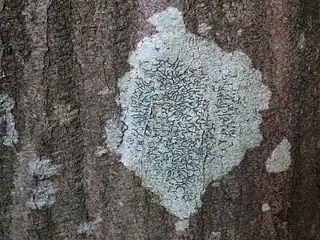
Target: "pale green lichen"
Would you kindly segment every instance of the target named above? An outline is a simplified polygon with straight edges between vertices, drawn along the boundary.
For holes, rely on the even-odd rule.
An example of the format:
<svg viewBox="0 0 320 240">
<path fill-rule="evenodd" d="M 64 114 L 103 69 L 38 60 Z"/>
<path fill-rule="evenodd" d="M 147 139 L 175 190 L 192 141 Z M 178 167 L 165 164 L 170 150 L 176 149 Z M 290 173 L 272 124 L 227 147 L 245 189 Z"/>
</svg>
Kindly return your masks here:
<svg viewBox="0 0 320 240">
<path fill-rule="evenodd" d="M 53 118 L 59 122 L 59 125 L 68 125 L 75 119 L 79 112 L 78 109 L 73 109 L 72 105 L 70 104 L 55 104 L 53 107 Z"/>
<path fill-rule="evenodd" d="M 120 101 L 123 112 L 122 120 L 128 129 L 124 132 L 122 144 L 118 150 L 122 155 L 121 160 L 125 166 L 134 171 L 141 177 L 144 185 L 148 187 L 159 196 L 163 205 L 172 213 L 184 221 L 201 206 L 201 196 L 210 182 L 221 178 L 241 162 L 247 150 L 260 144 L 262 138 L 259 128 L 262 121 L 260 111 L 267 108 L 271 93 L 263 83 L 260 72 L 252 67 L 250 58 L 239 50 L 231 53 L 223 51 L 215 42 L 204 40 L 186 31 L 181 11 L 171 7 L 161 12 L 153 15 L 149 20 L 156 28 L 158 33 L 144 38 L 139 42 L 135 51 L 130 54 L 129 61 L 132 69 L 119 80 L 120 96 Z"/>
</svg>

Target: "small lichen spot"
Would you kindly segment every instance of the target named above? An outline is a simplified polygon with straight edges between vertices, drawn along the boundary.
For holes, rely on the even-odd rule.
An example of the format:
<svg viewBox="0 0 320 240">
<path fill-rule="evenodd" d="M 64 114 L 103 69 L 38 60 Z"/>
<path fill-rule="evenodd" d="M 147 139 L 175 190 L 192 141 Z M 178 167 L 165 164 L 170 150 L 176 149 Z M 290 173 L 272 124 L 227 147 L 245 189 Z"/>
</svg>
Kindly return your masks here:
<svg viewBox="0 0 320 240">
<path fill-rule="evenodd" d="M 112 151 L 117 151 L 118 147 L 119 147 L 122 140 L 123 134 L 121 128 L 122 130 L 122 125 L 120 121 L 118 120 L 113 119 L 109 119 L 106 123 L 105 125 L 104 134 L 104 138 L 108 149 Z"/>
<path fill-rule="evenodd" d="M 78 113 L 78 109 L 72 109 L 72 105 L 70 104 L 55 104 L 54 107 L 53 114 L 54 112 L 54 118 L 58 121 L 60 125 L 69 125 L 76 116 Z"/>
<path fill-rule="evenodd" d="M 36 188 L 32 190 L 32 195 L 27 204 L 29 207 L 35 210 L 39 210 L 45 208 L 47 208 L 54 204 L 56 199 L 55 198 L 55 194 L 57 190 L 51 181 L 40 181 L 36 187 Z"/>
<path fill-rule="evenodd" d="M 183 220 L 178 220 L 175 224 L 175 228 L 177 232 L 185 232 L 187 229 L 189 225 L 189 220 L 187 219 L 181 219 Z"/>
<path fill-rule="evenodd" d="M 54 165 L 52 164 L 50 159 L 48 158 L 41 158 L 35 157 L 29 161 L 29 171 L 31 175 L 36 177 L 41 180 L 52 177 L 53 176 L 58 174 L 58 171 L 60 167 L 59 165 Z"/>
<path fill-rule="evenodd" d="M 35 180 L 35 187 L 31 191 L 31 195 L 28 201 L 27 200 L 27 205 L 31 208 L 35 210 L 39 210 L 44 208 L 48 208 L 55 203 L 55 194 L 57 191 L 57 189 L 53 182 L 53 177 L 57 175 L 61 167 L 60 165 L 56 165 L 52 164 L 52 160 L 47 157 L 41 157 L 36 155 L 31 159 L 29 161 L 29 173 Z"/>
<path fill-rule="evenodd" d="M 200 25 L 199 23 L 198 32 L 201 34 L 207 34 L 211 29 L 211 27 L 206 23 L 201 23 Z"/>
<path fill-rule="evenodd" d="M 221 184 L 220 182 L 216 181 L 214 182 L 213 182 L 211 186 L 214 188 L 218 188 Z"/>
<path fill-rule="evenodd" d="M 106 88 L 105 88 L 98 92 L 98 95 L 107 96 L 113 93 L 112 92 L 107 86 Z"/>
<path fill-rule="evenodd" d="M 97 149 L 95 153 L 96 155 L 97 156 L 101 156 L 108 153 L 109 152 L 118 152 L 118 149 L 122 141 L 123 135 L 123 123 L 118 119 L 110 119 L 108 120 L 107 120 L 104 126 L 104 130 L 103 135 L 104 142 L 101 147 L 100 145 Z"/>
<path fill-rule="evenodd" d="M 201 197 L 209 183 L 222 177 L 240 163 L 248 149 L 260 144 L 262 138 L 259 128 L 262 121 L 260 111 L 266 108 L 271 94 L 267 87 L 263 84 L 260 72 L 253 68 L 249 57 L 240 51 L 229 53 L 222 50 L 213 42 L 202 39 L 188 32 L 184 24 L 182 13 L 175 8 L 170 7 L 162 12 L 152 15 L 149 21 L 157 28 L 157 33 L 151 36 L 143 38 L 138 44 L 136 50 L 130 54 L 129 61 L 132 69 L 119 80 L 120 102 L 123 113 L 122 120 L 127 128 L 123 136 L 123 140 L 119 150 L 122 155 L 121 162 L 141 177 L 143 184 L 148 187 L 159 196 L 163 205 L 172 213 L 184 221 L 201 206 Z"/>
<path fill-rule="evenodd" d="M 297 43 L 300 50 L 301 48 L 301 50 L 305 48 L 306 41 L 305 34 L 303 31 L 299 36 L 298 43 Z"/>
<path fill-rule="evenodd" d="M 211 232 L 211 234 L 209 240 L 221 240 L 222 236 L 221 232 Z"/>
<path fill-rule="evenodd" d="M 93 232 L 93 222 L 89 221 L 91 222 L 85 222 L 79 225 L 77 229 L 77 233 L 80 234 L 87 235 L 85 236 L 90 236 Z"/>
<path fill-rule="evenodd" d="M 5 95 L 0 95 L 0 131 L 1 137 L 1 128 L 4 127 L 5 129 L 5 133 L 3 137 L 2 136 L 2 141 L 3 145 L 10 147 L 11 147 L 18 143 L 18 134 L 15 128 L 15 124 L 14 117 L 12 112 L 14 108 L 15 102 L 8 94 L 3 94 Z"/>
<path fill-rule="evenodd" d="M 272 153 L 272 155 L 267 159 L 266 164 L 266 170 L 271 173 L 278 173 L 284 171 L 286 171 L 289 167 L 291 163 L 291 159 L 290 152 L 291 147 L 290 143 L 287 138 L 284 138 L 281 143 L 279 143 Z"/>
<path fill-rule="evenodd" d="M 261 208 L 262 212 L 266 212 L 270 210 L 271 210 L 271 208 L 268 203 L 263 203 L 265 204 L 262 204 Z"/>
<path fill-rule="evenodd" d="M 100 157 L 108 153 L 108 149 L 103 146 L 98 146 L 96 152 L 95 150 L 95 155 L 98 157 Z"/>
</svg>

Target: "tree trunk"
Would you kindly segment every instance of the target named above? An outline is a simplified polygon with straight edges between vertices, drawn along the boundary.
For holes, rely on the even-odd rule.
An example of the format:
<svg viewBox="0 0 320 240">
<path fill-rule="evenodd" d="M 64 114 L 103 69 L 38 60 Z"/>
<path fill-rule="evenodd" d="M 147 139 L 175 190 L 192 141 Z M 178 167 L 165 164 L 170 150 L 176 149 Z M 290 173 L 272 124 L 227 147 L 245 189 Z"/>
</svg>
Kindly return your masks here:
<svg viewBox="0 0 320 240">
<path fill-rule="evenodd" d="M 191 239 L 219 240 L 276 239 L 320 239 L 320 170 L 318 161 L 320 150 L 320 59 L 320 9 L 318 1 L 298 0 L 197 0 L 121 0 L 104 1 L 100 0 L 0 0 L 0 184 L 0 240 L 77 239 L 126 239 L 130 240 Z"/>
</svg>

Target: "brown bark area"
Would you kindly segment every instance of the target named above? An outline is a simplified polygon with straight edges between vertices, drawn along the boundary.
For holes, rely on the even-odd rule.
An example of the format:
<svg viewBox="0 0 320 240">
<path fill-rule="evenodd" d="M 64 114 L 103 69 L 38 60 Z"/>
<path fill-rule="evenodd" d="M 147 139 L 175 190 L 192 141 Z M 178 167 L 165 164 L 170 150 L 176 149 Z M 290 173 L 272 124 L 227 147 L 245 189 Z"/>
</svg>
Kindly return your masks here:
<svg viewBox="0 0 320 240">
<path fill-rule="evenodd" d="M 16 102 L 14 113 L 20 143 L 13 147 L 0 146 L 0 239 L 151 239 L 316 239 L 320 239 L 319 153 L 320 59 L 320 32 L 319 5 L 317 1 L 301 0 L 211 1 L 207 0 L 153 1 L 53 0 L 49 1 L 23 0 L 0 0 L 0 94 L 8 93 Z M 261 129 L 263 140 L 259 146 L 248 150 L 243 162 L 220 181 L 208 186 L 200 210 L 190 218 L 190 228 L 183 234 L 176 233 L 174 225 L 177 219 L 158 203 L 157 197 L 141 184 L 141 180 L 119 162 L 120 156 L 110 152 L 100 155 L 96 154 L 97 147 L 103 145 L 103 128 L 107 119 L 119 119 L 121 110 L 117 103 L 119 95 L 117 80 L 129 69 L 128 56 L 142 37 L 152 34 L 153 28 L 146 20 L 151 14 L 172 5 L 183 11 L 185 24 L 190 32 L 207 39 L 213 40 L 227 51 L 242 50 L 252 59 L 254 67 L 261 71 L 264 82 L 272 92 L 269 108 L 263 112 L 263 122 Z M 52 206 L 42 209 L 32 209 L 26 205 L 32 190 L 40 182 L 28 173 L 28 163 L 34 156 L 51 158 L 53 164 L 61 166 L 60 172 L 49 180 L 57 186 L 56 201 Z M 279 173 L 267 173 L 264 163 L 285 136 L 291 142 L 293 163 L 287 171 Z M 92 231 L 82 232 L 78 229 L 85 223 L 92 226 Z M 261 212 L 262 203 L 269 203 L 271 211 Z M 211 28 L 204 32 L 198 26 L 204 22 Z M 219 231 L 221 238 L 214 237 Z M 106 87 L 109 91 L 101 94 Z"/>
</svg>

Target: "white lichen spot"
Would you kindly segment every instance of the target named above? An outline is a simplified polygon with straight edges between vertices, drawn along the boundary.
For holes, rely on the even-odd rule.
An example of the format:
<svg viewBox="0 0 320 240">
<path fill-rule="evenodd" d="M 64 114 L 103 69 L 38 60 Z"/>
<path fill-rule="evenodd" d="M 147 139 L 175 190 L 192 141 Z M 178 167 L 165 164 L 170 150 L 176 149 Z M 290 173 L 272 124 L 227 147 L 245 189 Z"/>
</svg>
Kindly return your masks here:
<svg viewBox="0 0 320 240">
<path fill-rule="evenodd" d="M 35 157 L 29 161 L 29 172 L 33 177 L 37 177 L 39 180 L 43 180 L 47 178 L 49 178 L 55 175 L 57 175 L 60 167 L 60 165 L 54 165 L 52 164 L 50 159 L 45 157 L 43 158 Z"/>
<path fill-rule="evenodd" d="M 108 149 L 102 146 L 98 146 L 96 152 L 95 150 L 95 155 L 98 157 L 100 157 L 108 153 Z"/>
<path fill-rule="evenodd" d="M 211 232 L 209 240 L 219 240 L 223 237 L 222 236 L 221 232 Z"/>
<path fill-rule="evenodd" d="M 120 145 L 122 141 L 123 134 L 122 129 L 123 125 L 120 120 L 110 119 L 106 121 L 104 129 L 104 133 L 103 137 L 105 141 L 106 148 L 110 151 L 117 152 Z M 106 151 L 106 149 L 102 147 L 101 146 L 98 152 L 97 150 L 97 154 L 104 154 L 104 151 Z"/>
<path fill-rule="evenodd" d="M 0 11 L 2 11 L 4 5 L 4 1 L 6 0 L 0 0 Z"/>
<path fill-rule="evenodd" d="M 49 207 L 55 203 L 55 194 L 57 190 L 51 181 L 40 181 L 39 182 L 35 189 L 32 190 L 32 195 L 27 203 L 27 205 L 31 208 L 35 210 L 38 210 Z"/>
<path fill-rule="evenodd" d="M 291 163 L 291 159 L 290 152 L 291 147 L 290 143 L 287 138 L 284 138 L 281 143 L 279 143 L 272 153 L 272 155 L 267 159 L 266 164 L 266 170 L 271 173 L 278 173 L 284 171 L 286 171 L 289 167 Z"/>
<path fill-rule="evenodd" d="M 0 75 L 0 79 L 3 78 L 7 77 L 6 76 L 4 71 L 2 71 Z M 2 55 L 1 53 L 0 56 Z"/>
<path fill-rule="evenodd" d="M 216 188 L 220 187 L 221 183 L 220 185 L 220 182 L 214 181 L 216 182 L 213 182 L 211 186 L 214 188 Z"/>
<path fill-rule="evenodd" d="M 121 161 L 128 168 L 135 171 L 145 185 L 158 195 L 162 203 L 168 210 L 184 221 L 201 205 L 201 197 L 209 183 L 222 177 L 240 163 L 248 149 L 260 144 L 262 137 L 259 129 L 262 121 L 260 111 L 267 108 L 271 93 L 263 83 L 260 72 L 252 67 L 250 58 L 239 50 L 231 53 L 223 51 L 215 42 L 207 41 L 187 32 L 183 19 L 182 13 L 175 8 L 171 7 L 161 12 L 153 15 L 149 20 L 156 28 L 158 32 L 151 36 L 143 38 L 138 44 L 136 50 L 132 52 L 128 60 L 132 69 L 119 80 L 120 100 L 123 116 L 122 120 L 127 128 L 123 136 L 122 143 L 119 149 L 122 155 Z"/>
<path fill-rule="evenodd" d="M 268 203 L 263 203 L 265 204 L 262 204 L 261 208 L 262 212 L 266 212 L 270 210 L 271 210 L 271 208 Z"/>
<path fill-rule="evenodd" d="M 113 92 L 107 87 L 98 92 L 98 95 L 107 96 Z"/>
<path fill-rule="evenodd" d="M 175 224 L 176 233 L 177 232 L 184 232 L 188 229 L 189 225 L 189 219 L 180 219 L 182 220 L 178 220 Z"/>
<path fill-rule="evenodd" d="M 83 234 L 87 236 L 90 236 L 93 232 L 93 222 L 89 221 L 91 222 L 85 222 L 79 225 L 77 229 L 77 233 L 79 234 Z"/>
<path fill-rule="evenodd" d="M 199 23 L 198 32 L 201 34 L 207 34 L 211 29 L 211 27 L 206 23 L 201 23 L 200 25 Z"/>
<path fill-rule="evenodd" d="M 305 48 L 305 44 L 306 40 L 305 37 L 305 33 L 303 32 L 299 35 L 298 44 L 298 48 L 302 50 L 303 49 Z"/>
<path fill-rule="evenodd" d="M 3 137 L 2 136 L 2 141 L 3 145 L 10 147 L 11 147 L 18 143 L 18 134 L 15 128 L 15 124 L 14 117 L 12 112 L 14 108 L 15 102 L 8 94 L 3 94 L 5 95 L 0 95 L 0 127 L 4 126 L 5 130 L 5 133 Z"/>
<path fill-rule="evenodd" d="M 103 223 L 103 219 L 100 216 L 100 214 L 98 214 L 94 221 L 87 221 L 80 224 L 77 228 L 77 233 L 83 235 L 88 236 L 92 235 L 97 228 L 99 224 Z"/>
<path fill-rule="evenodd" d="M 52 164 L 52 162 L 49 158 L 45 157 L 40 157 L 35 155 L 29 162 L 29 173 L 36 181 L 36 186 L 31 191 L 32 193 L 30 198 L 27 203 L 29 207 L 35 210 L 39 210 L 45 208 L 47 208 L 54 204 L 55 200 L 55 193 L 57 192 L 57 188 L 53 185 L 52 177 L 57 176 L 61 166 Z"/>
</svg>

